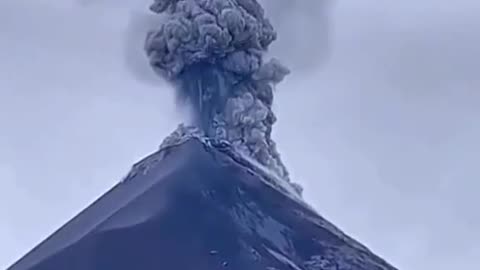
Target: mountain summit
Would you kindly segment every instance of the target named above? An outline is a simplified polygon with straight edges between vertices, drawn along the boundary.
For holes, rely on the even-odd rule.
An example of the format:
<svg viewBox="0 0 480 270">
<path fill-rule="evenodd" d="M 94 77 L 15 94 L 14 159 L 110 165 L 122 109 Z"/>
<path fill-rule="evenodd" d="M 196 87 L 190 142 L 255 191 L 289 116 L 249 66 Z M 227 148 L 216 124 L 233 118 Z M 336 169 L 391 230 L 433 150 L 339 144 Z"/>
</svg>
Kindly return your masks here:
<svg viewBox="0 0 480 270">
<path fill-rule="evenodd" d="M 248 270 L 394 270 L 396 269 L 324 219 L 303 202 L 296 191 L 236 152 L 230 144 L 204 137 L 198 129 L 181 126 L 162 145 L 158 151 L 135 164 L 125 179 L 12 266 L 8 270 L 159 270 L 213 270 L 217 269 Z"/>
</svg>

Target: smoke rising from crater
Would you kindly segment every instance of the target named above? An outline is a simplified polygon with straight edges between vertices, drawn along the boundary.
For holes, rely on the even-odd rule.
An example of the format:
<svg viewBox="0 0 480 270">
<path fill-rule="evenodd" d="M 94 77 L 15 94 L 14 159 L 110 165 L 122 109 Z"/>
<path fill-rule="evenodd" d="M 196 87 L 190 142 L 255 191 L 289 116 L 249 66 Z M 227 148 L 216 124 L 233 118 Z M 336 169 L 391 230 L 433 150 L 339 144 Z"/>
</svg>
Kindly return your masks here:
<svg viewBox="0 0 480 270">
<path fill-rule="evenodd" d="M 295 78 L 299 75 L 310 75 L 330 57 L 330 41 L 329 34 L 331 29 L 330 16 L 332 5 L 332 0 L 258 0 L 278 34 L 278 41 L 273 43 L 269 50 L 269 55 L 281 55 L 282 63 L 295 71 Z M 110 13 L 113 11 L 123 13 L 128 17 L 124 41 L 124 58 L 126 67 L 138 81 L 152 85 L 159 85 L 159 77 L 155 75 L 147 64 L 143 48 L 143 39 L 145 34 L 153 28 L 158 27 L 164 16 L 149 11 L 144 7 L 150 4 L 152 0 L 74 0 L 84 8 L 94 8 L 98 11 Z"/>
<path fill-rule="evenodd" d="M 187 102 L 193 109 L 195 125 L 201 128 L 208 136 L 229 141 L 234 147 L 273 171 L 282 179 L 289 181 L 288 173 L 282 162 L 271 137 L 272 127 L 276 120 L 272 109 L 274 85 L 280 82 L 290 71 L 274 58 L 266 62 L 264 57 L 270 45 L 276 38 L 276 32 L 264 13 L 263 9 L 256 0 L 155 0 L 150 9 L 157 14 L 166 16 L 164 21 L 148 34 L 145 43 L 145 51 L 155 72 L 174 84 L 178 92 L 178 96 Z"/>
</svg>

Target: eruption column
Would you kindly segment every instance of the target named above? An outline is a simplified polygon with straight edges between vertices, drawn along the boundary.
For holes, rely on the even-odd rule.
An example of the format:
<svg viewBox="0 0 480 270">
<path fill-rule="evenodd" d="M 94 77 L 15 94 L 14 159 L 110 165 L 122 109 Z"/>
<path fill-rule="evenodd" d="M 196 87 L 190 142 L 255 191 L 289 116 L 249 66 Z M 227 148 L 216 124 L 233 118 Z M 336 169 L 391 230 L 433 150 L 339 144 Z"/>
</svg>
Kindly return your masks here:
<svg viewBox="0 0 480 270">
<path fill-rule="evenodd" d="M 163 15 L 165 20 L 146 36 L 145 49 L 155 72 L 174 84 L 180 98 L 188 102 L 193 108 L 194 123 L 209 137 L 230 142 L 236 149 L 269 169 L 282 179 L 289 182 L 288 172 L 282 162 L 271 137 L 272 127 L 277 120 L 272 110 L 274 84 L 278 83 L 290 72 L 275 59 L 266 62 L 263 57 L 269 46 L 276 38 L 276 33 L 271 24 L 265 17 L 264 10 L 256 0 L 155 0 L 150 9 L 159 15 Z"/>
</svg>

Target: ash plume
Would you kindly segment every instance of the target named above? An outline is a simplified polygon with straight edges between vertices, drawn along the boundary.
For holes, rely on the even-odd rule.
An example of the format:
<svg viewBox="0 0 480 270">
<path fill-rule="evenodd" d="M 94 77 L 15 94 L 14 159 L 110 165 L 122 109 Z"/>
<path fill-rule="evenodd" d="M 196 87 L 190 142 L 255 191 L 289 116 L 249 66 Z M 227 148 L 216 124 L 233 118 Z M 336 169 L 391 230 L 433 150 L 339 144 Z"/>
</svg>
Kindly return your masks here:
<svg viewBox="0 0 480 270">
<path fill-rule="evenodd" d="M 194 123 L 209 137 L 230 142 L 236 149 L 269 169 L 282 179 L 289 182 L 288 172 L 282 162 L 271 137 L 272 127 L 277 120 L 272 110 L 275 83 L 279 83 L 290 71 L 275 59 L 263 60 L 269 46 L 276 38 L 276 32 L 267 18 L 261 5 L 255 0 L 156 0 L 149 9 L 159 15 L 165 16 L 165 20 L 148 33 L 145 43 L 145 50 L 154 71 L 174 85 L 180 98 L 188 103 L 193 109 Z"/>
</svg>

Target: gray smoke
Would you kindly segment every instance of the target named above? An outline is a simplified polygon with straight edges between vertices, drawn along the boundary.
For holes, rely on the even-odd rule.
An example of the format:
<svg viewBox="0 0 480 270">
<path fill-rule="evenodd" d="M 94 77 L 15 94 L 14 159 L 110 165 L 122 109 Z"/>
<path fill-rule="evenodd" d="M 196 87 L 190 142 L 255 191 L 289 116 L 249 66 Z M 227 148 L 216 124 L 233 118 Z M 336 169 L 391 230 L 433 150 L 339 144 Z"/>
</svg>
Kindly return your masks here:
<svg viewBox="0 0 480 270">
<path fill-rule="evenodd" d="M 165 20 L 146 36 L 145 49 L 154 71 L 174 84 L 180 97 L 193 107 L 194 121 L 208 136 L 228 141 L 240 151 L 272 170 L 282 179 L 289 181 L 288 173 L 282 162 L 271 137 L 272 126 L 277 121 L 272 109 L 274 85 L 280 82 L 290 71 L 277 60 L 264 61 L 264 56 L 269 46 L 276 38 L 276 33 L 269 20 L 265 18 L 264 10 L 256 0 L 155 0 L 150 9 L 157 14 L 165 16 Z"/>
</svg>

